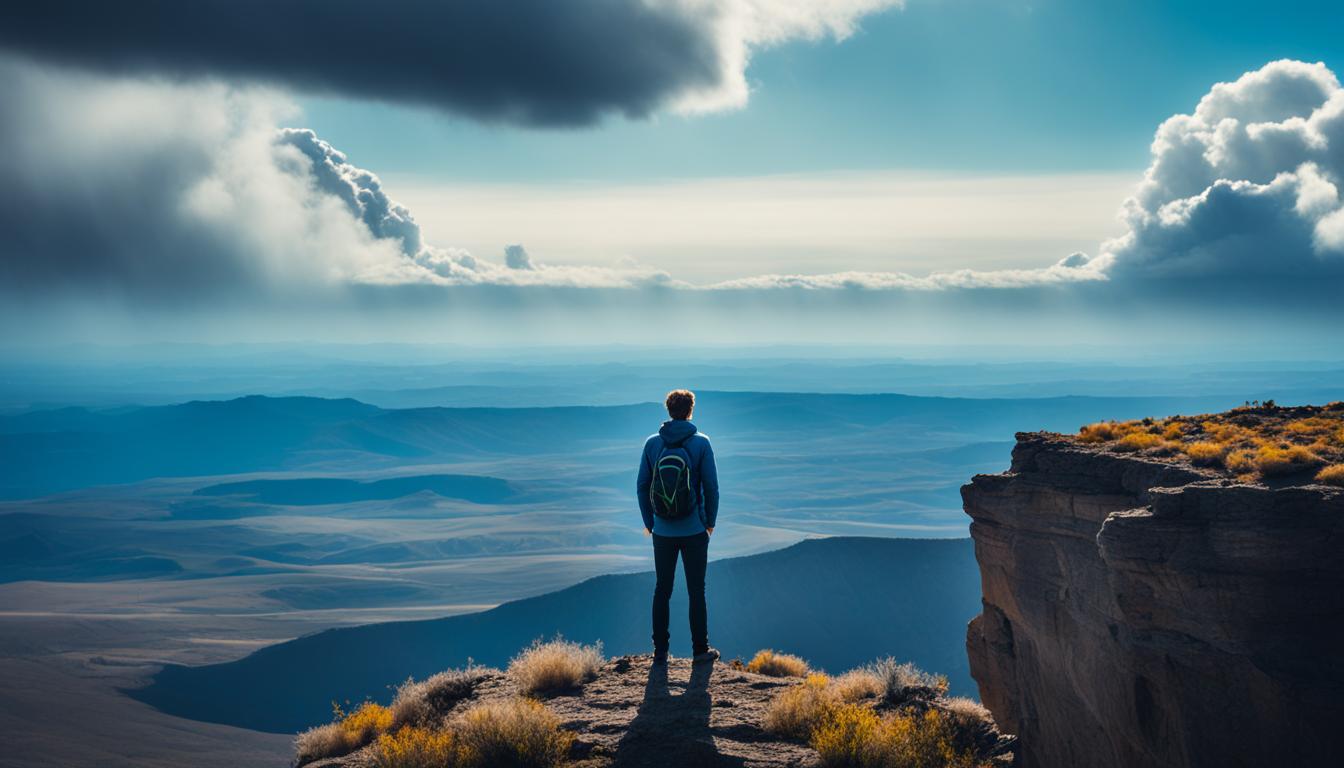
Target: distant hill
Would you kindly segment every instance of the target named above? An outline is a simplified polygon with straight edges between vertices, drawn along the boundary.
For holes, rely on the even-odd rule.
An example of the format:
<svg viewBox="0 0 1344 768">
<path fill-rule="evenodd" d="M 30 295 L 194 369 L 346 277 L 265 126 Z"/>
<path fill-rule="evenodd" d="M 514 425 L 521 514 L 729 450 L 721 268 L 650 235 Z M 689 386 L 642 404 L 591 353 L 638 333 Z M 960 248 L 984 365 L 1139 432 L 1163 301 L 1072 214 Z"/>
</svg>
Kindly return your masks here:
<svg viewBox="0 0 1344 768">
<path fill-rule="evenodd" d="M 329 719 L 332 701 L 389 700 L 389 683 L 465 664 L 469 658 L 486 665 L 502 665 L 531 639 L 558 634 L 582 642 L 602 641 L 611 655 L 649 650 L 649 604 L 654 582 L 651 572 L 597 577 L 557 592 L 504 604 L 486 612 L 425 621 L 397 622 L 331 630 L 262 649 L 236 662 L 200 667 L 166 666 L 148 687 L 128 693 L 173 715 L 273 732 L 293 732 Z M 954 693 L 973 694 L 964 648 L 966 624 L 980 609 L 979 579 L 970 540 L 923 540 L 868 538 L 813 539 L 775 552 L 711 562 L 708 576 L 712 641 L 729 659 L 769 647 L 801 654 L 821 668 L 839 672 L 881 656 L 892 655 L 949 676 Z M 673 655 L 689 651 L 684 622 L 687 610 L 680 577 L 673 607 Z"/>
<path fill-rule="evenodd" d="M 95 485 L 132 482 L 157 477 L 202 476 L 334 466 L 374 469 L 467 457 L 556 453 L 619 442 L 637 445 L 665 416 L 658 403 L 604 407 L 384 409 L 349 399 L 250 396 L 226 401 L 196 401 L 177 405 L 95 411 L 75 407 L 0 416 L 0 499 L 28 498 Z M 822 437 L 865 432 L 880 438 L 889 430 L 893 447 L 920 448 L 924 437 L 956 435 L 959 442 L 1006 441 L 1018 430 L 1073 430 L 1087 421 L 1218 409 L 1233 404 L 1217 398 L 1114 398 L 972 399 L 874 395 L 700 392 L 697 413 L 706 416 L 707 431 L 741 440 Z"/>
<path fill-rule="evenodd" d="M 388 500 L 426 491 L 447 498 L 456 498 L 481 503 L 500 503 L 510 498 L 512 490 L 506 481 L 497 478 L 471 475 L 440 474 L 401 477 L 365 482 L 341 478 L 306 478 L 275 480 L 256 480 L 217 484 L 197 489 L 193 495 L 206 496 L 235 496 L 265 504 L 280 505 L 315 505 L 340 504 L 371 500 Z"/>
</svg>

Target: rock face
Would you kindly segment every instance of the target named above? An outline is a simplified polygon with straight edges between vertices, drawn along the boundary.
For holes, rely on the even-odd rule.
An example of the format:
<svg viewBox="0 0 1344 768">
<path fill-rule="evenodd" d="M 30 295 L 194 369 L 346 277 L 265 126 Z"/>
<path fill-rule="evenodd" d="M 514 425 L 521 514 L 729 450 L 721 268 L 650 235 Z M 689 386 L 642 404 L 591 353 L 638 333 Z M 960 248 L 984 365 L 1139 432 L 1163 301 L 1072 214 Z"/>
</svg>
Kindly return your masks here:
<svg viewBox="0 0 1344 768">
<path fill-rule="evenodd" d="M 1278 488 L 1239 485 L 1192 467 L 1091 448 L 1057 435 L 1020 433 L 1009 473 L 978 476 L 961 490 L 982 575 L 984 610 L 968 627 L 967 645 L 972 674 L 1000 727 L 1019 736 L 1019 761 L 1026 768 L 1166 766 L 1338 765 L 1338 740 L 1331 731 L 1344 717 L 1344 598 L 1344 492 L 1323 486 Z"/>
</svg>

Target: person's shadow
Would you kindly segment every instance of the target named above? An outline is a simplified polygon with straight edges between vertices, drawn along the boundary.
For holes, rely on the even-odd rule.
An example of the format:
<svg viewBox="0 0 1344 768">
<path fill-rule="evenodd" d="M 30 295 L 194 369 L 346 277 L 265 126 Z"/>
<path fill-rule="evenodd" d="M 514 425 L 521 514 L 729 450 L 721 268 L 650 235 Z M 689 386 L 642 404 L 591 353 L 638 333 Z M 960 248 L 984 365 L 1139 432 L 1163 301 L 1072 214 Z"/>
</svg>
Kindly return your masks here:
<svg viewBox="0 0 1344 768">
<path fill-rule="evenodd" d="M 714 666 L 713 661 L 694 665 L 689 681 L 680 695 L 673 695 L 670 690 L 667 665 L 651 665 L 642 703 L 617 747 L 615 759 L 615 766 L 664 766 L 672 764 L 698 766 L 743 766 L 744 759 L 719 754 L 714 741 L 710 721 L 712 701 L 708 686 Z"/>
</svg>

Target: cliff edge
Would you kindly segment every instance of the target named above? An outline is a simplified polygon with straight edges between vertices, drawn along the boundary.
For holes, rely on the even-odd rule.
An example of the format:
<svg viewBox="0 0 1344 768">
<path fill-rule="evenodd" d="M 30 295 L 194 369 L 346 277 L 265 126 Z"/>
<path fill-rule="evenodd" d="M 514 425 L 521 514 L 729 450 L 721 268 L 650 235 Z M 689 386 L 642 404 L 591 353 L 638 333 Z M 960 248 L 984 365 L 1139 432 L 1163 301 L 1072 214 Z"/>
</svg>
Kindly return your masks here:
<svg viewBox="0 0 1344 768">
<path fill-rule="evenodd" d="M 1020 765 L 1030 768 L 1153 766 L 1333 765 L 1339 751 L 1333 731 L 1344 715 L 1344 653 L 1340 645 L 1339 618 L 1344 582 L 1344 490 L 1317 483 L 1310 474 L 1254 483 L 1219 464 L 1200 466 L 1181 450 L 1181 428 L 1159 423 L 1141 427 L 1167 446 L 1132 451 L 1095 440 L 1044 433 L 1019 434 L 1009 472 L 978 476 L 961 490 L 982 577 L 983 612 L 968 625 L 967 646 L 971 669 L 985 704 L 1005 731 L 1017 734 Z"/>
</svg>

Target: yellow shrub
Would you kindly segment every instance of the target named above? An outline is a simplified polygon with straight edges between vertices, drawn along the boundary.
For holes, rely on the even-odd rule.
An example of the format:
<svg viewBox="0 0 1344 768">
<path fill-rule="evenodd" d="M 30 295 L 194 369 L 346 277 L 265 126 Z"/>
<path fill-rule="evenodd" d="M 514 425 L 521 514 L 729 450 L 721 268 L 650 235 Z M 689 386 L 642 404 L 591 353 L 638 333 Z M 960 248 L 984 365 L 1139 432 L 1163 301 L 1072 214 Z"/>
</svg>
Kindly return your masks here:
<svg viewBox="0 0 1344 768">
<path fill-rule="evenodd" d="M 392 712 L 387 708 L 371 702 L 366 702 L 357 709 L 333 723 L 312 728 L 298 735 L 295 743 L 296 761 L 299 765 L 319 759 L 345 755 L 371 742 L 381 733 L 389 729 L 392 723 Z"/>
<path fill-rule="evenodd" d="M 1160 436 L 1146 432 L 1132 432 L 1119 439 L 1116 443 L 1116 448 L 1126 451 L 1138 451 L 1159 446 L 1164 442 Z"/>
<path fill-rule="evenodd" d="M 390 729 L 393 720 L 392 712 L 386 707 L 370 702 L 366 702 L 357 709 L 345 717 L 341 722 L 342 729 L 355 741 L 361 746 L 370 742 L 380 733 Z"/>
<path fill-rule="evenodd" d="M 810 739 L 810 745 L 819 753 L 821 765 L 827 768 L 862 768 L 882 765 L 877 759 L 877 750 L 883 723 L 870 708 L 849 704 L 834 709 L 815 728 Z"/>
<path fill-rule="evenodd" d="M 1168 440 L 1178 440 L 1182 438 L 1184 434 L 1184 424 L 1178 421 L 1173 421 L 1166 424 L 1162 433 L 1162 437 Z"/>
<path fill-rule="evenodd" d="M 1202 465 L 1216 465 L 1221 463 L 1226 452 L 1226 448 L 1218 443 L 1205 441 L 1191 443 L 1184 446 L 1184 451 L 1195 464 Z"/>
<path fill-rule="evenodd" d="M 1333 426 L 1332 420 L 1316 417 L 1310 417 L 1291 422 L 1283 427 L 1286 432 L 1302 436 L 1312 436 L 1326 432 Z"/>
<path fill-rule="evenodd" d="M 747 671 L 759 674 L 775 677 L 802 677 L 808 674 L 809 670 L 808 664 L 798 656 L 782 653 L 778 653 L 770 649 L 765 649 L 758 652 L 746 666 Z"/>
<path fill-rule="evenodd" d="M 458 744 L 460 764 L 463 768 L 549 768 L 562 762 L 567 756 L 574 738 L 572 734 L 562 730 L 560 718 L 539 702 L 531 699 L 519 698 L 510 700 L 478 704 L 450 723 Z"/>
<path fill-rule="evenodd" d="M 511 661 L 507 670 L 508 675 L 524 694 L 545 694 L 574 689 L 595 678 L 603 660 L 601 642 L 591 645 L 583 645 L 558 639 L 548 642 L 536 641 Z"/>
<path fill-rule="evenodd" d="M 1321 483 L 1344 487 L 1344 464 L 1336 464 L 1324 468 L 1315 476 L 1315 480 Z"/>
<path fill-rule="evenodd" d="M 1202 430 L 1216 442 L 1223 444 L 1235 443 L 1247 440 L 1254 436 L 1253 432 L 1234 424 L 1206 420 L 1201 424 Z"/>
<path fill-rule="evenodd" d="M 971 767 L 977 763 L 970 750 L 958 750 L 955 744 L 955 734 L 949 721 L 935 710 L 928 710 L 921 716 L 913 714 L 892 716 L 885 720 L 880 743 L 880 751 L 883 757 L 882 766 L 913 768 Z"/>
<path fill-rule="evenodd" d="M 453 768 L 460 763 L 457 746 L 452 731 L 409 726 L 395 732 L 380 735 L 373 749 L 372 763 L 375 768 Z"/>
<path fill-rule="evenodd" d="M 1319 457 L 1303 446 L 1292 445 L 1285 447 L 1263 446 L 1255 453 L 1255 465 L 1261 474 L 1268 477 L 1289 474 L 1317 466 L 1322 463 Z"/>
<path fill-rule="evenodd" d="M 840 704 L 838 692 L 829 685 L 829 679 L 824 674 L 811 674 L 800 684 L 781 691 L 770 703 L 764 716 L 764 725 L 767 731 L 787 738 L 806 739 L 821 720 Z"/>
<path fill-rule="evenodd" d="M 879 718 L 871 709 L 851 704 L 836 708 L 814 731 L 811 744 L 818 752 L 823 766 L 838 768 L 973 768 L 978 763 L 971 749 L 958 749 L 954 730 L 949 720 L 934 710 L 928 710 L 923 715 L 901 713 Z"/>
<path fill-rule="evenodd" d="M 1104 421 L 1083 426 L 1079 433 L 1079 441 L 1087 443 L 1097 443 L 1113 441 L 1135 432 L 1145 431 L 1145 426 L 1137 421 L 1116 422 L 1112 421 Z"/>
<path fill-rule="evenodd" d="M 1230 470 L 1239 474 L 1256 470 L 1255 452 L 1247 449 L 1240 449 L 1232 452 L 1225 457 L 1225 466 Z"/>
</svg>

